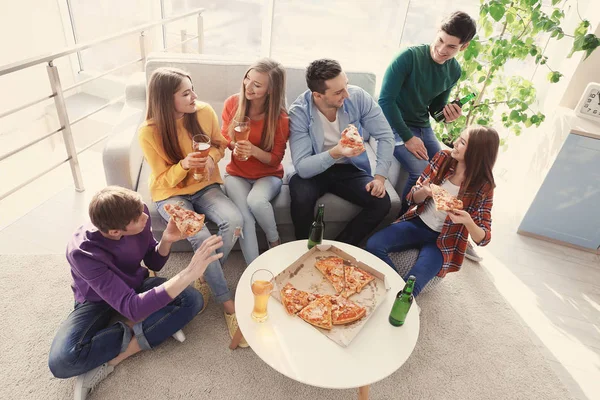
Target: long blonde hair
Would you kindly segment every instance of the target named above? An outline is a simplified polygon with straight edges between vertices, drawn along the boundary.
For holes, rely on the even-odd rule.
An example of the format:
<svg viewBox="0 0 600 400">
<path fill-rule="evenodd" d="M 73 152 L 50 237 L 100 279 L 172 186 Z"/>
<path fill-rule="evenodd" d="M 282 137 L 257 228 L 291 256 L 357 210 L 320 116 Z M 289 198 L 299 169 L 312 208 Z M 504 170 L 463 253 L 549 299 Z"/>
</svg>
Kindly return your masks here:
<svg viewBox="0 0 600 400">
<path fill-rule="evenodd" d="M 162 146 L 170 162 L 176 164 L 187 156 L 182 151 L 178 140 L 175 113 L 174 95 L 179 89 L 184 79 L 188 79 L 192 82 L 191 77 L 185 71 L 174 68 L 159 68 L 151 75 L 148 87 L 148 94 L 146 119 L 148 124 L 156 126 L 158 132 L 161 140 Z M 197 134 L 203 134 L 205 133 L 199 124 L 196 113 L 186 113 L 184 116 L 184 127 L 190 133 L 190 138 Z M 218 144 L 212 143 L 212 145 L 218 146 Z"/>
<path fill-rule="evenodd" d="M 268 58 L 264 58 L 259 60 L 249 67 L 243 78 L 239 95 L 238 106 L 234 118 L 239 119 L 249 114 L 250 103 L 246 98 L 244 81 L 251 70 L 267 74 L 269 79 L 268 90 L 264 106 L 265 115 L 260 147 L 263 151 L 271 151 L 273 148 L 275 134 L 279 120 L 279 117 L 282 112 L 287 113 L 285 106 L 285 91 L 286 75 L 285 70 L 280 63 Z M 230 124 L 228 128 L 229 137 L 234 138 L 234 124 Z"/>
</svg>

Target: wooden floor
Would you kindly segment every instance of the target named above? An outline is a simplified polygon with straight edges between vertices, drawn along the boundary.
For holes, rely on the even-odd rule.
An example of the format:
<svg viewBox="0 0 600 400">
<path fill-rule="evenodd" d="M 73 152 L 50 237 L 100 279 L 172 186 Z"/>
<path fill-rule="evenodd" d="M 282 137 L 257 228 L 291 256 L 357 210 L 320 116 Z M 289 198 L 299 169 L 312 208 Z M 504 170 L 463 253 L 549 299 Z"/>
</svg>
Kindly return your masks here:
<svg viewBox="0 0 600 400">
<path fill-rule="evenodd" d="M 548 151 L 544 162 L 527 160 L 523 155 L 529 145 L 519 144 L 519 150 L 515 147 L 501 154 L 495 172 L 498 184 L 493 212 L 493 238 L 489 246 L 478 250 L 484 258 L 483 265 L 500 291 L 522 318 L 523 323 L 560 378 L 576 399 L 600 399 L 600 256 L 522 236 L 515 232 L 557 150 Z M 64 253 L 65 243 L 75 228 L 87 219 L 87 205 L 94 192 L 105 185 L 100 153 L 91 153 L 82 162 L 87 191 L 78 194 L 69 183 L 70 179 L 68 170 L 58 177 L 48 178 L 36 186 L 31 186 L 0 202 L 0 253 Z M 62 187 L 52 182 L 63 182 Z"/>
</svg>

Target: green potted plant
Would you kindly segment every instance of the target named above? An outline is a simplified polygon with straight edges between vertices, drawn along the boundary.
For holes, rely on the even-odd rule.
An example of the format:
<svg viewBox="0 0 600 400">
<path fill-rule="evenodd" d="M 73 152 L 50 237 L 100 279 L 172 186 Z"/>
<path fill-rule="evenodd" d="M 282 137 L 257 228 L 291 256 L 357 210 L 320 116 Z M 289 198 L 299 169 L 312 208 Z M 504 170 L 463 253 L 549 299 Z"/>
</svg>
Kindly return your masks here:
<svg viewBox="0 0 600 400">
<path fill-rule="evenodd" d="M 472 92 L 477 94 L 476 99 L 463 107 L 463 115 L 451 124 L 436 124 L 434 129 L 439 140 L 450 146 L 454 139 L 468 126 L 473 124 L 486 125 L 498 122 L 518 136 L 524 127 L 538 126 L 545 120 L 545 115 L 530 108 L 536 99 L 536 89 L 531 81 L 521 76 L 507 76 L 504 70 L 505 64 L 511 60 L 523 60 L 534 58 L 535 63 L 548 68 L 548 80 L 552 83 L 558 82 L 563 75 L 548 65 L 544 50 L 536 40 L 543 33 L 549 34 L 551 40 L 560 40 L 566 37 L 572 39 L 573 43 L 569 57 L 575 53 L 583 51 L 586 59 L 600 44 L 600 38 L 589 32 L 591 23 L 580 17 L 581 22 L 572 34 L 565 32 L 561 26 L 564 21 L 565 13 L 559 6 L 564 5 L 564 0 L 552 0 L 552 13 L 543 12 L 542 0 L 481 0 L 477 34 L 465 51 L 461 52 L 457 58 L 462 68 L 462 75 L 453 93 L 456 98 L 463 97 Z"/>
</svg>

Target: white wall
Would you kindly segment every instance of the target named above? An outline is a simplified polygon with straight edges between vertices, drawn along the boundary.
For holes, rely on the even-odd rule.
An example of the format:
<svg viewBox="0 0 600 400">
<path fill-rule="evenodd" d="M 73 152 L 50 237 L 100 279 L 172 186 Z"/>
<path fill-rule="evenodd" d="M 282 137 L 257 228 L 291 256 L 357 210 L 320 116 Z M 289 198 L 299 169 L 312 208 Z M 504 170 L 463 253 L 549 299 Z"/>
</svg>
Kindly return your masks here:
<svg viewBox="0 0 600 400">
<path fill-rule="evenodd" d="M 578 64 L 578 65 L 561 100 L 560 105 L 569 108 L 574 109 L 583 91 L 589 82 L 595 82 L 600 83 L 600 48 L 597 48 L 594 53 L 584 61 Z M 595 35 L 600 36 L 600 23 L 598 24 L 595 31 Z M 597 15 L 600 14 L 600 4 L 597 13 Z"/>
<path fill-rule="evenodd" d="M 532 79 L 538 93 L 538 98 L 542 102 L 542 112 L 550 113 L 558 106 L 568 106 L 574 97 L 579 98 L 581 91 L 580 87 L 585 87 L 589 81 L 593 80 L 593 65 L 597 70 L 600 66 L 598 59 L 600 50 L 596 51 L 594 55 L 583 63 L 583 52 L 575 53 L 571 58 L 567 58 L 573 43 L 573 39 L 566 37 L 558 41 L 551 39 L 544 54 L 548 56 L 548 66 L 554 70 L 560 71 L 564 76 L 558 83 L 554 84 L 549 83 L 547 76 L 550 71 L 547 66 L 539 65 Z M 596 33 L 600 24 L 600 0 L 570 0 L 564 5 L 565 17 L 562 27 L 566 33 L 571 34 L 581 21 L 580 16 L 589 20 Z M 574 107 L 576 101 L 569 107 Z"/>
</svg>

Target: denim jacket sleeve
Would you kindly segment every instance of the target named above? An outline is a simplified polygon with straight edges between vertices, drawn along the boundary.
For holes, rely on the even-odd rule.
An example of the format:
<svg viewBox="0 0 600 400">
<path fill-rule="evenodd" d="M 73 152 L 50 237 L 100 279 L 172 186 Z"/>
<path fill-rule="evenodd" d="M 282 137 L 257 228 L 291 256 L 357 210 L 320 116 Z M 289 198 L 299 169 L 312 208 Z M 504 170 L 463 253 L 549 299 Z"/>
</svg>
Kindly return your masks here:
<svg viewBox="0 0 600 400">
<path fill-rule="evenodd" d="M 394 137 L 391 128 L 380 107 L 366 91 L 360 89 L 357 97 L 357 101 L 361 115 L 360 121 L 362 126 L 377 140 L 377 152 L 375 174 L 387 178 L 392 161 L 395 143 Z"/>
<path fill-rule="evenodd" d="M 335 159 L 326 151 L 322 152 L 318 154 L 314 154 L 313 145 L 310 130 L 310 118 L 308 112 L 308 104 L 296 101 L 291 107 L 289 111 L 290 127 L 289 143 L 293 164 L 296 171 L 301 178 L 308 179 L 325 171 L 335 163 Z"/>
</svg>

